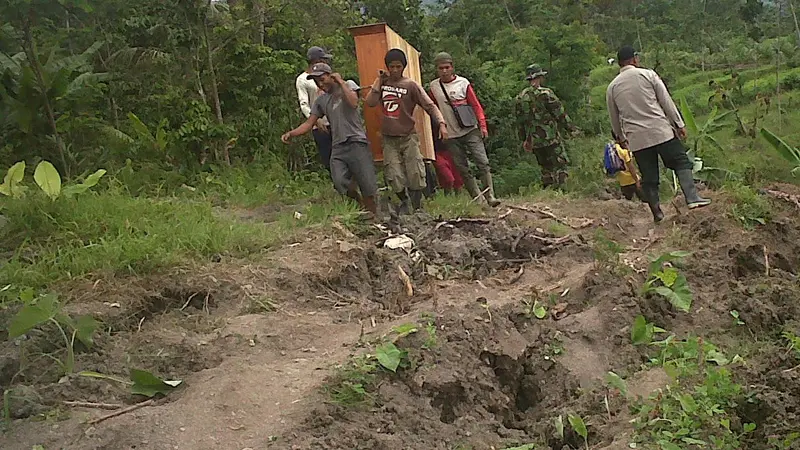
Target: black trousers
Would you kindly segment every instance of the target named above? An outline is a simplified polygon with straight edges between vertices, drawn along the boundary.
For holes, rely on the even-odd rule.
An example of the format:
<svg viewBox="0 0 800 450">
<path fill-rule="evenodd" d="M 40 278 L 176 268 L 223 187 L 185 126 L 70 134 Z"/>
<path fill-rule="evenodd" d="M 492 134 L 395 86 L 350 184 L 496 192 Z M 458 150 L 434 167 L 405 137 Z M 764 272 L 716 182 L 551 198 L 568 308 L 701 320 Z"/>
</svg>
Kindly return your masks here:
<svg viewBox="0 0 800 450">
<path fill-rule="evenodd" d="M 648 203 L 654 202 L 659 203 L 659 191 L 660 177 L 659 156 L 665 167 L 675 171 L 684 170 L 693 168 L 693 164 L 689 159 L 682 142 L 677 138 L 673 138 L 672 140 L 634 152 L 634 156 L 641 175 L 642 190 Z"/>
<path fill-rule="evenodd" d="M 330 130 L 328 132 L 324 132 L 318 129 L 314 129 L 312 132 L 317 149 L 320 162 L 329 172 L 330 170 L 330 162 L 332 151 L 332 136 Z"/>
<path fill-rule="evenodd" d="M 621 186 L 621 191 L 623 195 L 627 200 L 631 200 L 635 197 L 642 201 L 642 202 L 646 202 L 646 200 L 643 193 L 639 190 L 635 184 L 631 185 Z"/>
</svg>

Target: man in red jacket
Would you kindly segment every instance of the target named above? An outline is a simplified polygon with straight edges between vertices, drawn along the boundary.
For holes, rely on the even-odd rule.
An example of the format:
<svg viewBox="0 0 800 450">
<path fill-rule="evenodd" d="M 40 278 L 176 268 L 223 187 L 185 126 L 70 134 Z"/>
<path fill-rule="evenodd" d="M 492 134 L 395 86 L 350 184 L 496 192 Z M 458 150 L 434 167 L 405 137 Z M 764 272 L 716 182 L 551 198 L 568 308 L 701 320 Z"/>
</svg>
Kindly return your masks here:
<svg viewBox="0 0 800 450">
<path fill-rule="evenodd" d="M 460 174 L 468 191 L 473 198 L 479 197 L 482 192 L 469 170 L 468 155 L 478 168 L 485 192 L 484 196 L 489 205 L 496 207 L 501 203 L 495 198 L 490 167 L 483 141 L 488 135 L 487 123 L 483 109 L 468 79 L 455 74 L 452 56 L 443 52 L 436 55 L 434 61 L 436 65 L 439 77 L 431 82 L 429 86 L 430 96 L 439 107 L 447 126 L 448 138 L 445 142 L 451 153 L 457 170 Z"/>
</svg>

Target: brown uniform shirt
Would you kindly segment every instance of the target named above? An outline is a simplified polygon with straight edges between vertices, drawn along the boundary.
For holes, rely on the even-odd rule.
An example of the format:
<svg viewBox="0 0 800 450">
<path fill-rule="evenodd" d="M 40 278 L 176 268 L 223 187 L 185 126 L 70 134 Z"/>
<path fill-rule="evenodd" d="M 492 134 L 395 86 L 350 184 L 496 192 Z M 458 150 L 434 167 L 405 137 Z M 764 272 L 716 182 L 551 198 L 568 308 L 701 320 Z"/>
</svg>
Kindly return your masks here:
<svg viewBox="0 0 800 450">
<path fill-rule="evenodd" d="M 420 85 L 412 79 L 404 77 L 397 81 L 384 81 L 380 89 L 380 105 L 382 109 L 382 122 L 381 133 L 386 136 L 402 137 L 412 134 L 415 130 L 414 110 L 417 104 L 439 123 L 444 122 L 444 118 L 435 104 Z"/>
</svg>

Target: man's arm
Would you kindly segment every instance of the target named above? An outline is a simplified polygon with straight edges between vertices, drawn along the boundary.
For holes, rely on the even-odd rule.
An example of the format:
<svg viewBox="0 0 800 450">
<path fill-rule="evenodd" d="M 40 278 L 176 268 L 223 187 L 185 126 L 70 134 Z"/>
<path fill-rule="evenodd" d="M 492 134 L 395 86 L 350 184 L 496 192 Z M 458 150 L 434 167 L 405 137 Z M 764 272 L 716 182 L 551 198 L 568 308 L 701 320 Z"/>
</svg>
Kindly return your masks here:
<svg viewBox="0 0 800 450">
<path fill-rule="evenodd" d="M 416 103 L 427 112 L 429 116 L 435 119 L 439 124 L 439 132 L 441 139 L 446 140 L 448 137 L 445 121 L 441 112 L 437 106 L 431 98 L 419 84 L 413 81 Z"/>
<path fill-rule="evenodd" d="M 358 94 L 349 87 L 343 79 L 339 73 L 332 74 L 334 79 L 339 85 L 342 90 L 344 99 L 352 108 L 356 109 L 358 108 L 359 100 Z"/>
<path fill-rule="evenodd" d="M 420 85 L 414 82 L 416 93 L 415 97 L 418 105 L 422 108 L 432 117 L 441 124 L 444 124 L 444 118 L 436 104 Z"/>
<path fill-rule="evenodd" d="M 676 128 L 682 129 L 685 128 L 685 124 L 674 102 L 660 77 L 654 72 L 650 73 L 650 78 L 655 90 L 656 97 L 665 114 Z"/>
<path fill-rule="evenodd" d="M 545 106 L 549 112 L 563 128 L 574 132 L 575 127 L 566 112 L 560 99 L 552 91 L 548 91 L 544 100 Z"/>
<path fill-rule="evenodd" d="M 468 84 L 467 89 L 466 98 L 467 104 L 471 106 L 476 114 L 476 117 L 479 123 L 479 126 L 484 137 L 488 136 L 488 128 L 484 110 L 478 98 L 477 97 L 471 84 Z"/>
<path fill-rule="evenodd" d="M 281 140 L 285 143 L 290 143 L 291 138 L 303 135 L 308 133 L 312 130 L 314 125 L 320 117 L 312 113 L 311 113 L 308 119 L 302 124 L 296 128 L 286 133 L 281 136 Z"/>
<path fill-rule="evenodd" d="M 369 92 L 365 99 L 365 103 L 370 107 L 374 107 L 378 105 L 381 99 L 380 94 L 380 90 L 382 85 L 382 81 L 380 76 L 376 78 L 376 79 L 371 87 Z"/>
<path fill-rule="evenodd" d="M 296 81 L 296 86 L 297 94 L 301 110 L 305 117 L 308 118 L 311 113 L 311 108 L 309 96 L 307 91 L 302 80 L 302 77 L 298 77 Z"/>
<path fill-rule="evenodd" d="M 616 141 L 622 146 L 626 141 L 626 137 L 622 135 L 622 128 L 620 122 L 619 111 L 613 97 L 613 90 L 611 84 L 607 89 L 606 97 L 607 107 L 612 128 L 612 133 Z"/>
</svg>

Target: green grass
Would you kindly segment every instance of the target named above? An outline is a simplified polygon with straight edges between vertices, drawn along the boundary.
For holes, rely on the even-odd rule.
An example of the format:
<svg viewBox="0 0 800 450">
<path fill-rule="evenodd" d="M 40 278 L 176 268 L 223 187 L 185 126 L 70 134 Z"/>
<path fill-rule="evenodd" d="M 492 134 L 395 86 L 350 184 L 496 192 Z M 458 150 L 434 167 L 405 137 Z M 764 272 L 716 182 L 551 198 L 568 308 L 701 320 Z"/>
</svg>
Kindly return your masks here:
<svg viewBox="0 0 800 450">
<path fill-rule="evenodd" d="M 475 217 L 483 214 L 483 210 L 481 204 L 476 201 L 474 203 L 467 193 L 463 192 L 456 196 L 449 196 L 441 194 L 435 196 L 424 203 L 424 209 L 431 215 L 435 217 L 451 218 L 460 217 Z"/>
<path fill-rule="evenodd" d="M 751 229 L 757 226 L 767 223 L 771 218 L 771 207 L 769 201 L 763 196 L 759 195 L 757 191 L 749 186 L 741 183 L 729 183 L 722 189 L 730 195 L 733 202 L 730 208 L 731 215 L 747 229 Z"/>
<path fill-rule="evenodd" d="M 91 274 L 144 274 L 174 266 L 206 261 L 213 255 L 227 255 L 236 257 L 259 252 L 291 237 L 296 231 L 317 224 L 329 223 L 334 217 L 347 224 L 358 219 L 357 207 L 339 198 L 283 211 L 269 223 L 236 220 L 213 208 L 212 203 L 205 199 L 132 197 L 123 193 L 109 191 L 96 194 L 80 196 L 72 199 L 60 198 L 53 202 L 36 192 L 21 200 L 3 199 L 0 208 L 8 222 L 2 230 L 0 251 L 14 254 L 0 268 L 0 279 L 19 287 L 43 288 L 59 281 L 84 277 Z M 295 211 L 302 213 L 299 219 L 295 217 Z"/>
</svg>

